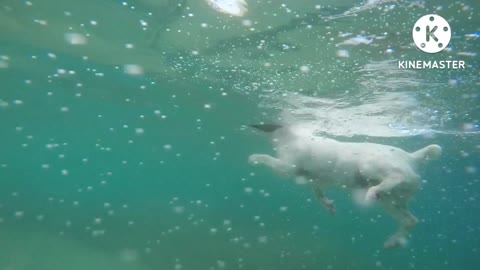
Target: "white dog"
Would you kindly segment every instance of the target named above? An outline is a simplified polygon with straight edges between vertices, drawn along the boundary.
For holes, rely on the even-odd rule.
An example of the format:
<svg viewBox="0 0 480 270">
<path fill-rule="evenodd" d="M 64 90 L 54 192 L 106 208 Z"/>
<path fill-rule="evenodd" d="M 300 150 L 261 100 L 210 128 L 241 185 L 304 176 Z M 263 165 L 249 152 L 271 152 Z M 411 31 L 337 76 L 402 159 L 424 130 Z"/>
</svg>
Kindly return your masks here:
<svg viewBox="0 0 480 270">
<path fill-rule="evenodd" d="M 406 239 L 417 223 L 417 219 L 407 210 L 407 204 L 418 188 L 420 179 L 416 172 L 417 167 L 429 160 L 439 158 L 441 153 L 441 147 L 437 145 L 430 145 L 415 152 L 409 153 L 396 147 L 371 143 L 346 143 L 323 137 L 314 136 L 297 126 L 283 127 L 279 125 L 251 125 L 255 128 L 272 134 L 274 143 L 276 147 L 277 157 L 264 154 L 254 154 L 249 157 L 249 162 L 253 164 L 262 164 L 285 176 L 292 177 L 299 183 L 311 183 L 316 195 L 332 214 L 336 213 L 333 202 L 324 195 L 323 190 L 329 186 L 339 186 L 353 191 L 365 190 L 364 202 L 372 202 L 377 201 L 399 224 L 399 229 L 384 243 L 386 248 L 398 247 L 406 245 Z"/>
</svg>

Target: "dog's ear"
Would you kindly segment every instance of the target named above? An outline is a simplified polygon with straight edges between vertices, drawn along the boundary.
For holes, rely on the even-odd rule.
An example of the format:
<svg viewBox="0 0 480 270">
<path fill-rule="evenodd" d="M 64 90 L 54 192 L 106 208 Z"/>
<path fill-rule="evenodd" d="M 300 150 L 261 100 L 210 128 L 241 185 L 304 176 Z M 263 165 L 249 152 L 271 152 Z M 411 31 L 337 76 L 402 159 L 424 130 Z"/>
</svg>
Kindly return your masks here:
<svg viewBox="0 0 480 270">
<path fill-rule="evenodd" d="M 276 124 L 251 124 L 249 126 L 261 131 L 268 133 L 271 133 L 283 127 L 282 125 Z"/>
</svg>

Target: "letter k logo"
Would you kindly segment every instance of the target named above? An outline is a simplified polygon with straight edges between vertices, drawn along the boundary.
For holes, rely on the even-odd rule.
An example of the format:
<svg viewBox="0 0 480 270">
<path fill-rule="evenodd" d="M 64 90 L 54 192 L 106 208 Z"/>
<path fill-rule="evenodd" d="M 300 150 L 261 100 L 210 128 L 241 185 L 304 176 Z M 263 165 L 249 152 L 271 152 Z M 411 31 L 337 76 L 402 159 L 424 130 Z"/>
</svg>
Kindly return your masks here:
<svg viewBox="0 0 480 270">
<path fill-rule="evenodd" d="M 435 32 L 438 28 L 438 26 L 434 26 L 432 30 L 430 30 L 430 26 L 428 25 L 426 28 L 426 41 L 429 42 L 430 42 L 430 37 L 436 42 L 438 42 L 438 38 L 436 37 L 434 33 L 435 33 Z"/>
<path fill-rule="evenodd" d="M 450 26 L 448 22 L 442 17 L 436 14 L 428 14 L 418 19 L 412 29 L 412 34 L 413 40 L 415 44 L 418 48 L 424 52 L 429 53 L 437 53 L 445 49 L 448 45 L 450 41 L 452 34 Z"/>
</svg>

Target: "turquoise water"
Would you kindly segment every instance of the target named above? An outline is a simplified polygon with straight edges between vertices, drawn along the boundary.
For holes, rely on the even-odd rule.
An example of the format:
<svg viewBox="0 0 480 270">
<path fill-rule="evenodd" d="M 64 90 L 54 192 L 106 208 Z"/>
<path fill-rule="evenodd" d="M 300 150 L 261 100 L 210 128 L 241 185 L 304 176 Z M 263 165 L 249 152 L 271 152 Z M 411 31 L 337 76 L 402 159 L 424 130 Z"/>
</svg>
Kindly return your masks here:
<svg viewBox="0 0 480 270">
<path fill-rule="evenodd" d="M 249 11 L 244 19 L 216 12 L 201 0 L 73 1 L 28 1 L 0 0 L 0 145 L 0 269 L 332 269 L 473 269 L 480 261 L 479 214 L 479 101 L 480 5 L 475 1 L 292 1 L 248 1 Z M 349 193 L 334 189 L 326 191 L 338 207 L 336 217 L 331 217 L 314 197 L 310 188 L 279 177 L 265 168 L 248 165 L 250 153 L 275 153 L 268 138 L 244 126 L 251 123 L 303 122 L 314 133 L 344 141 L 387 143 L 411 152 L 434 142 L 444 147 L 442 159 L 420 169 L 422 188 L 411 203 L 411 209 L 420 221 L 405 249 L 383 250 L 383 242 L 397 226 L 378 206 L 366 208 L 355 205 Z M 454 34 L 447 50 L 431 56 L 416 49 L 410 35 L 416 19 L 432 12 L 447 18 Z M 400 70 L 398 60 L 464 60 L 468 67 L 464 70 Z"/>
</svg>

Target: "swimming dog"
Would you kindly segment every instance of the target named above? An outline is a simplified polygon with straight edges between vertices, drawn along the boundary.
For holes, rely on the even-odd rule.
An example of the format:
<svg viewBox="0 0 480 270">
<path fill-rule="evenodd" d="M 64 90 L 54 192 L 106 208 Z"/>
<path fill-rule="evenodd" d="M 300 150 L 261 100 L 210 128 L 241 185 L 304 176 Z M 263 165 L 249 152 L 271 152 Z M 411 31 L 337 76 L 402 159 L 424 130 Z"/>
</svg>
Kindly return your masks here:
<svg viewBox="0 0 480 270">
<path fill-rule="evenodd" d="M 284 176 L 295 179 L 297 183 L 307 183 L 312 186 L 315 194 L 332 215 L 336 213 L 333 201 L 325 197 L 324 190 L 331 186 L 337 186 L 349 189 L 355 192 L 364 190 L 363 202 L 368 203 L 378 202 L 399 224 L 398 230 L 385 241 L 384 248 L 391 248 L 405 246 L 407 238 L 417 223 L 417 219 L 408 209 L 407 204 L 419 187 L 420 177 L 416 172 L 419 166 L 430 160 L 437 159 L 441 156 L 441 147 L 433 144 L 411 153 L 393 146 L 371 143 L 361 143 L 341 142 L 330 138 L 314 136 L 309 132 L 299 126 L 287 126 L 262 124 L 250 126 L 272 135 L 276 151 L 276 157 L 265 154 L 253 154 L 249 156 L 249 163 L 256 165 L 261 164 Z"/>
</svg>

